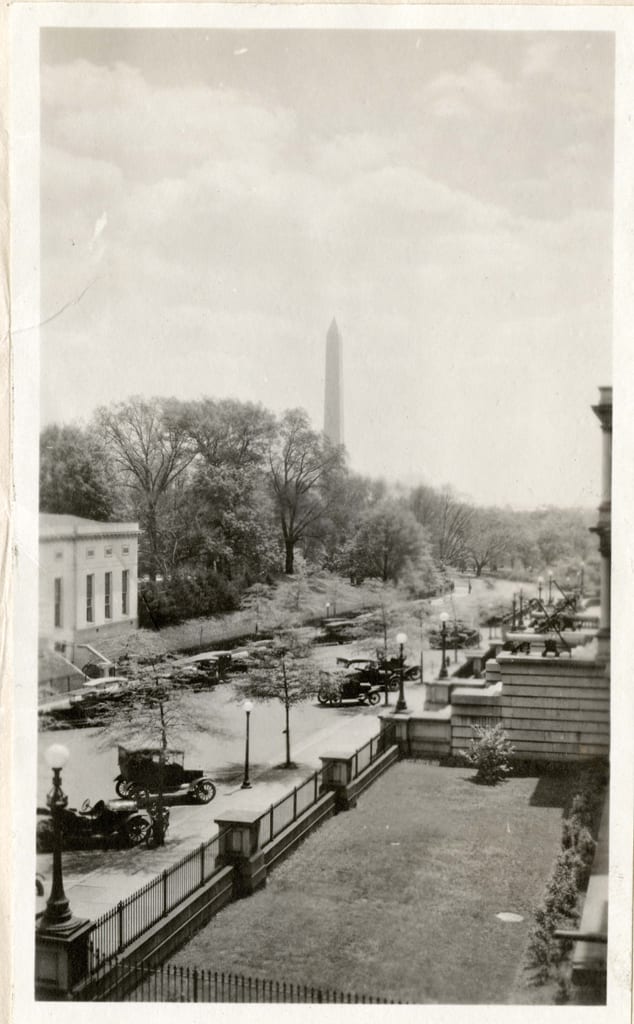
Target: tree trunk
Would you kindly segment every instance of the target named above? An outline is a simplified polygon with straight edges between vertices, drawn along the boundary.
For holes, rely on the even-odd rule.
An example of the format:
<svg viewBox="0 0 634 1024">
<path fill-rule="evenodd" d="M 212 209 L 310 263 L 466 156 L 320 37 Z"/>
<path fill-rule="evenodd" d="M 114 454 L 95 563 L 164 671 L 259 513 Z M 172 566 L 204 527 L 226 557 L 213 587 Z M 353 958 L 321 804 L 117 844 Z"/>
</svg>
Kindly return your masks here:
<svg viewBox="0 0 634 1024">
<path fill-rule="evenodd" d="M 294 541 L 287 539 L 285 541 L 285 574 L 294 574 Z"/>
</svg>

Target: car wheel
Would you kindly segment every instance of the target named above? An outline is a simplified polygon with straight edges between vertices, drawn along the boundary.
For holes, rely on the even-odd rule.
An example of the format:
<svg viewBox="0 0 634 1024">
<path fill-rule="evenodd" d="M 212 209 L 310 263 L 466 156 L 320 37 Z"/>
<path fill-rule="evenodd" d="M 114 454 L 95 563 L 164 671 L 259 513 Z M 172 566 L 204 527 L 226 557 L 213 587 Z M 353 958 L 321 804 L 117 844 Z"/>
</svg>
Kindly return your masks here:
<svg viewBox="0 0 634 1024">
<path fill-rule="evenodd" d="M 375 706 L 380 702 L 380 694 L 374 690 L 368 697 L 369 704 Z"/>
<path fill-rule="evenodd" d="M 192 794 L 194 801 L 199 804 L 206 804 L 212 801 L 216 794 L 216 786 L 209 780 L 203 780 L 196 785 Z"/>
<path fill-rule="evenodd" d="M 37 852 L 52 852 L 54 843 L 54 833 L 52 821 L 49 819 L 42 819 L 37 822 L 36 831 L 36 846 Z"/>
<path fill-rule="evenodd" d="M 131 785 L 127 780 L 123 779 L 119 779 L 115 785 L 115 789 L 118 796 L 123 799 L 127 798 L 130 794 Z"/>
<path fill-rule="evenodd" d="M 317 695 L 318 702 L 323 705 L 329 704 L 328 696 L 326 692 L 320 690 Z"/>
<path fill-rule="evenodd" d="M 125 822 L 125 834 L 129 844 L 132 846 L 138 846 L 145 840 L 149 832 L 151 825 L 150 821 L 146 817 L 139 815 L 135 815 Z"/>
<path fill-rule="evenodd" d="M 398 676 L 390 676 L 388 683 L 388 691 L 394 692 L 398 690 L 400 681 Z"/>
</svg>

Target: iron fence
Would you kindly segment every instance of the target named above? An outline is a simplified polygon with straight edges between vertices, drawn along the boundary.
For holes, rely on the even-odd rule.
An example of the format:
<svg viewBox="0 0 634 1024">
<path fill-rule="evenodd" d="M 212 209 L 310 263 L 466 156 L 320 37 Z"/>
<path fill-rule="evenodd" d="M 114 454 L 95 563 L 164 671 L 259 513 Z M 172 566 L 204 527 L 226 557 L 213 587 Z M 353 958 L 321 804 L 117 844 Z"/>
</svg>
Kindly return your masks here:
<svg viewBox="0 0 634 1024">
<path fill-rule="evenodd" d="M 342 992 L 329 988 L 235 974 L 167 964 L 152 968 L 143 963 L 118 963 L 109 976 L 111 983 L 106 997 L 108 1001 L 152 1002 L 225 1003 L 285 1003 L 392 1004 L 397 1001 L 351 992 Z"/>
<path fill-rule="evenodd" d="M 114 955 L 122 951 L 198 888 L 205 884 L 217 871 L 215 863 L 219 850 L 219 836 L 217 835 L 192 851 L 93 922 L 91 931 L 89 968 L 92 973 Z"/>
</svg>

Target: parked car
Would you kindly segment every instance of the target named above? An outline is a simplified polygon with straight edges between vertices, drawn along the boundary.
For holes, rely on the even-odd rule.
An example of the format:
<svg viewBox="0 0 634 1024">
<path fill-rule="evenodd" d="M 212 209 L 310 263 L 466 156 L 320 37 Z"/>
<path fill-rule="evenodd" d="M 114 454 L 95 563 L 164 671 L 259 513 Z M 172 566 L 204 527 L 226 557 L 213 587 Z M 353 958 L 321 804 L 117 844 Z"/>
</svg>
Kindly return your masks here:
<svg viewBox="0 0 634 1024">
<path fill-rule="evenodd" d="M 100 800 L 91 805 L 90 800 L 86 800 L 80 809 L 67 808 L 62 811 L 61 825 L 62 849 L 80 848 L 99 844 L 105 846 L 114 844 L 136 846 L 146 839 L 152 826 L 152 817 L 148 810 L 141 808 L 134 799 L 113 799 L 108 801 Z M 53 848 L 53 820 L 49 809 L 39 807 L 37 811 L 36 838 L 38 852 L 50 852 Z"/>
<path fill-rule="evenodd" d="M 321 684 L 318 691 L 318 700 L 321 705 L 340 706 L 344 701 L 353 700 L 360 704 L 378 705 L 385 685 L 379 686 L 361 679 L 359 673 L 354 671 L 347 673 L 335 673 L 324 679 Z"/>
<path fill-rule="evenodd" d="M 145 805 L 154 798 L 161 788 L 165 797 L 171 802 L 176 802 L 182 799 L 201 804 L 209 803 L 216 796 L 216 787 L 209 775 L 203 769 L 184 769 L 184 751 L 170 749 L 163 752 L 163 762 L 161 766 L 162 749 L 155 747 L 131 748 L 120 745 L 118 749 L 118 760 L 120 772 L 115 779 L 116 792 L 122 797 L 130 797 Z M 163 775 L 161 787 L 161 770 Z"/>
</svg>

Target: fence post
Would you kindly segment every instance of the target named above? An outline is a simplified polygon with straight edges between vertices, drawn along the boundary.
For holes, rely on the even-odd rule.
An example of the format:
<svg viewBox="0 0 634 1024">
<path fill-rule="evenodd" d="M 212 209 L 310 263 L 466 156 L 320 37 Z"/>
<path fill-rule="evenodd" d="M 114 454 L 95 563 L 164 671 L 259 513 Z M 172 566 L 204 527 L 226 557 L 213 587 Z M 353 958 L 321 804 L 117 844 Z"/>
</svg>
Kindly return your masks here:
<svg viewBox="0 0 634 1024">
<path fill-rule="evenodd" d="M 123 920 L 123 901 L 119 901 L 117 906 L 118 924 L 118 944 L 117 951 L 121 951 L 124 947 Z"/>
<path fill-rule="evenodd" d="M 193 1003 L 198 1001 L 198 969 L 194 967 L 192 976 L 193 988 Z"/>
<path fill-rule="evenodd" d="M 162 873 L 163 905 L 163 916 L 166 916 L 168 912 L 167 907 L 167 885 L 168 873 L 166 868 Z"/>
<path fill-rule="evenodd" d="M 205 862 L 205 844 L 201 842 L 200 847 L 200 885 L 203 886 L 205 879 L 205 872 L 204 868 Z"/>
<path fill-rule="evenodd" d="M 274 805 L 271 805 L 270 812 L 270 838 L 273 839 L 274 837 Z"/>
<path fill-rule="evenodd" d="M 293 793 L 293 821 L 295 821 L 297 816 L 297 787 L 295 787 Z"/>
</svg>

